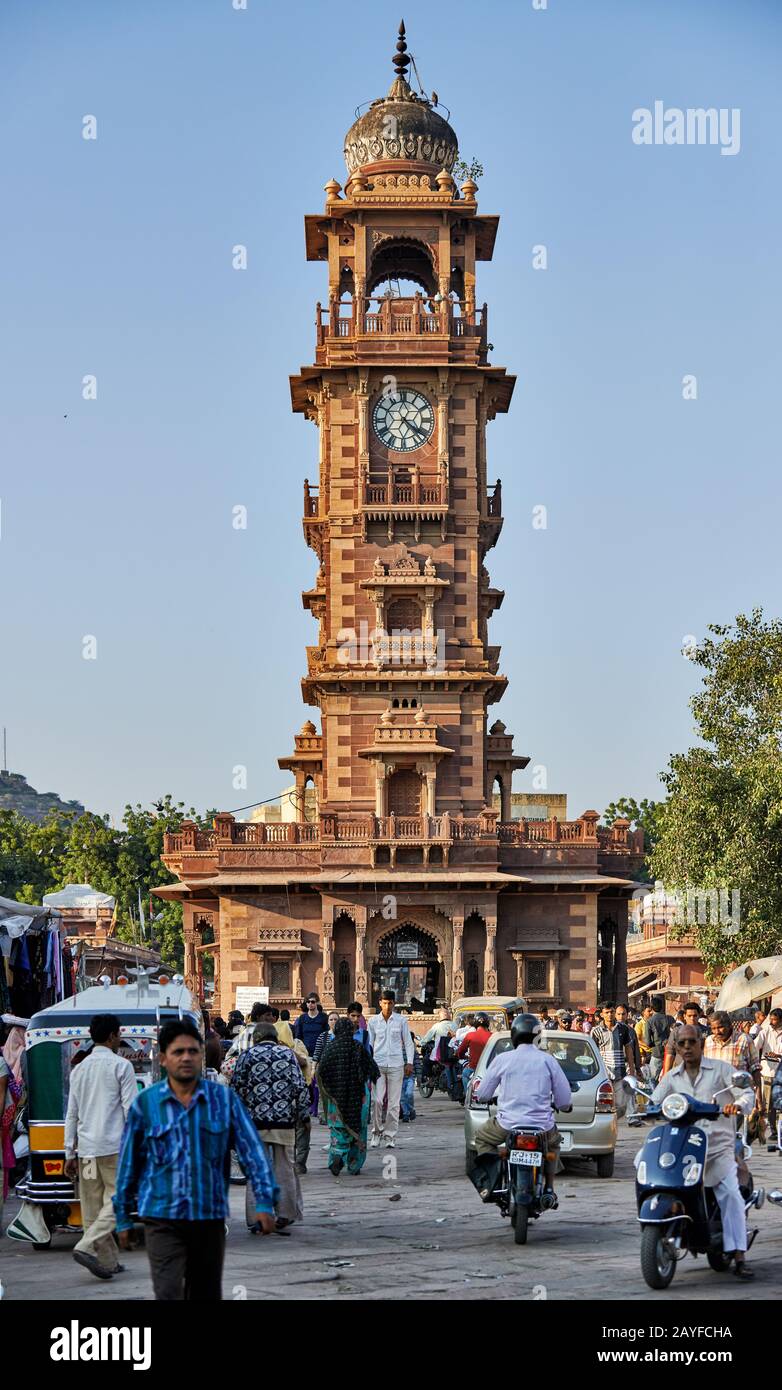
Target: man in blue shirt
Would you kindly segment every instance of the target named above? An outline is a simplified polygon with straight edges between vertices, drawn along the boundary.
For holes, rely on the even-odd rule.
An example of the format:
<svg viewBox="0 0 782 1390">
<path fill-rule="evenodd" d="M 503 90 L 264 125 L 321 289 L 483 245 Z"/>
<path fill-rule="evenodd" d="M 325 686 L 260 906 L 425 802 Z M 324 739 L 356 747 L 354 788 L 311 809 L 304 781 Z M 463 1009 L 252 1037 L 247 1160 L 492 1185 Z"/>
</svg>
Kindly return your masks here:
<svg viewBox="0 0 782 1390">
<path fill-rule="evenodd" d="M 142 1092 L 130 1108 L 121 1145 L 114 1204 L 120 1247 L 126 1250 L 135 1212 L 144 1222 L 155 1298 L 159 1301 L 212 1301 L 220 1299 L 230 1172 L 230 1153 L 233 1148 L 255 1194 L 257 1219 L 265 1235 L 274 1229 L 275 1182 L 257 1131 L 235 1091 L 203 1078 L 203 1045 L 196 1026 L 187 1018 L 162 1025 L 159 1034 L 160 1057 L 168 1078 Z"/>
</svg>

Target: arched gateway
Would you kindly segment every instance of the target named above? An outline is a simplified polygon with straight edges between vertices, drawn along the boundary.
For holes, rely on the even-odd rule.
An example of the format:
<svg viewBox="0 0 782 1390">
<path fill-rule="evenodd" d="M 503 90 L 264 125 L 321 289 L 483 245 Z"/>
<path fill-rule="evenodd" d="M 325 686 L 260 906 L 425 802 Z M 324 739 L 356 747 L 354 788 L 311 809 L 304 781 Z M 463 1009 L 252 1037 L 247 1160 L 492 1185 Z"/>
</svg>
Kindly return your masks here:
<svg viewBox="0 0 782 1390">
<path fill-rule="evenodd" d="M 377 1006 L 381 990 L 391 989 L 395 991 L 397 1004 L 418 1011 L 432 1009 L 437 998 L 443 998 L 442 965 L 439 959 L 437 941 L 431 934 L 411 922 L 404 923 L 379 939 L 377 958 L 372 969 L 372 1005 Z"/>
</svg>

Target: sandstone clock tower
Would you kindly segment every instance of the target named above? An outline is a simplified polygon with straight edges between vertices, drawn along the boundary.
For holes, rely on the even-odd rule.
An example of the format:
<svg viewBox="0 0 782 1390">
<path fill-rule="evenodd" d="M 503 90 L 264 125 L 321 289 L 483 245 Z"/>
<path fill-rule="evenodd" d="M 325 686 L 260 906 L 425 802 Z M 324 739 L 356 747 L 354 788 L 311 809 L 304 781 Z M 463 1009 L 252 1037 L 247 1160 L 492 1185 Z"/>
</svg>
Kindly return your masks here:
<svg viewBox="0 0 782 1390">
<path fill-rule="evenodd" d="M 502 722 L 489 723 L 489 710 L 505 693 L 499 647 L 490 644 L 489 621 L 505 596 L 492 583 L 486 561 L 502 530 L 501 490 L 487 462 L 487 426 L 510 403 L 515 379 L 490 361 L 487 305 L 477 300 L 477 266 L 492 257 L 499 218 L 479 213 L 474 180 L 456 181 L 457 139 L 437 100 L 412 91 L 404 26 L 400 26 L 390 90 L 356 118 L 345 139 L 346 183 L 327 182 L 324 211 L 305 218 L 307 259 L 325 265 L 322 301 L 317 305 L 315 360 L 291 379 L 292 404 L 317 429 L 317 469 L 304 484 L 304 536 L 316 559 L 314 581 L 302 596 L 316 626 L 301 690 L 322 728 L 308 719 L 280 764 L 295 780 L 295 819 L 277 824 L 239 823 L 229 814 L 217 815 L 212 832 L 187 825 L 166 840 L 166 861 L 182 882 L 160 893 L 185 902 L 186 969 L 194 980 L 198 948 L 215 954 L 222 1012 L 232 1007 L 237 984 L 267 984 L 275 1003 L 297 1004 L 304 988 L 318 987 L 325 1003 L 371 1002 L 390 983 L 413 1012 L 468 993 L 526 995 L 530 1000 L 594 1002 L 600 949 L 620 961 L 626 921 L 627 867 L 638 848 L 624 823 L 600 833 L 594 811 L 571 823 L 511 821 L 511 778 L 529 759 L 517 756 Z"/>
</svg>

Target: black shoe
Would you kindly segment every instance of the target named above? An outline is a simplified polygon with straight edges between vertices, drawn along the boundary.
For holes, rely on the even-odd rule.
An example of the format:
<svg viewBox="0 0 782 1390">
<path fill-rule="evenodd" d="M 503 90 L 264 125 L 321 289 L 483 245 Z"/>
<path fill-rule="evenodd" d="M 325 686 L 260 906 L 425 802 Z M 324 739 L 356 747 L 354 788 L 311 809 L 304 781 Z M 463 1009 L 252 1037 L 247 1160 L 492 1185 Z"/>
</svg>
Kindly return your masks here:
<svg viewBox="0 0 782 1390">
<path fill-rule="evenodd" d="M 328 1164 L 329 1169 L 335 1177 L 340 1174 L 344 1166 L 344 1162 L 341 1157 L 337 1157 Z"/>
<path fill-rule="evenodd" d="M 739 1264 L 734 1264 L 733 1272 L 734 1276 L 743 1281 L 752 1280 L 755 1276 L 754 1270 L 747 1265 L 744 1261 Z"/>
<path fill-rule="evenodd" d="M 541 1200 L 541 1206 L 543 1210 L 554 1210 L 558 1208 L 558 1198 L 553 1190 L 544 1190 Z"/>
<path fill-rule="evenodd" d="M 105 1280 L 110 1280 L 113 1276 L 113 1272 L 103 1267 L 95 1257 L 86 1253 L 78 1251 L 73 1251 L 73 1257 L 75 1261 L 87 1269 L 96 1277 Z"/>
</svg>

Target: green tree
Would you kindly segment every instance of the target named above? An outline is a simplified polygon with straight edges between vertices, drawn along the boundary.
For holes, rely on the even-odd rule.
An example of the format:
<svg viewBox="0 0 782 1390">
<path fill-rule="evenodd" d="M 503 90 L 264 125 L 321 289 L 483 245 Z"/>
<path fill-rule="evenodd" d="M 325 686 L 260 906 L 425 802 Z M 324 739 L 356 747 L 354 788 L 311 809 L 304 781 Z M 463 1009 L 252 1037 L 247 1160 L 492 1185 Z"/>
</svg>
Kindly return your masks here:
<svg viewBox="0 0 782 1390">
<path fill-rule="evenodd" d="M 155 946 L 161 953 L 166 964 L 179 967 L 183 964 L 182 905 L 151 898 L 151 889 L 176 880 L 161 861 L 165 832 L 178 830 L 186 817 L 203 828 L 211 826 L 214 811 L 201 814 L 166 795 L 149 807 L 126 805 L 121 828 L 112 827 L 108 816 L 53 810 L 42 824 L 36 824 L 9 810 L 0 810 L 0 895 L 26 902 L 40 902 L 45 893 L 59 889 L 69 882 L 88 883 L 94 888 L 116 898 L 117 934 L 121 940 Z M 147 934 L 142 941 L 139 918 L 139 894 L 147 922 Z"/>
<path fill-rule="evenodd" d="M 710 625 L 709 635 L 691 654 L 703 673 L 703 686 L 690 702 L 701 744 L 673 757 L 662 778 L 668 793 L 651 857 L 651 871 L 671 889 L 740 891 L 740 931 L 732 936 L 721 923 L 696 924 L 697 941 L 711 978 L 719 977 L 732 963 L 782 951 L 782 620 L 765 621 L 760 608 L 739 616 L 731 626 Z"/>
</svg>

